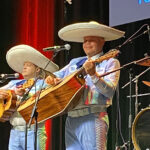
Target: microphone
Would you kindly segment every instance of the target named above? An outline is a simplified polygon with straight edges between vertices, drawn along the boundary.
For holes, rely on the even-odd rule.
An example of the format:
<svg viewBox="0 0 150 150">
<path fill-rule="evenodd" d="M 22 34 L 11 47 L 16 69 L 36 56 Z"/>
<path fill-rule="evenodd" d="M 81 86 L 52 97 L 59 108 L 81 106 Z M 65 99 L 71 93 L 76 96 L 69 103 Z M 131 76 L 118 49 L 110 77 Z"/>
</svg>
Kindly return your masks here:
<svg viewBox="0 0 150 150">
<path fill-rule="evenodd" d="M 6 79 L 17 78 L 19 77 L 19 73 L 16 73 L 12 74 L 0 74 L 0 78 L 2 79 Z"/>
<path fill-rule="evenodd" d="M 58 52 L 62 50 L 70 50 L 71 48 L 70 44 L 64 44 L 66 45 L 59 46 L 55 46 L 51 47 L 43 48 L 43 51 L 51 51 Z"/>
<path fill-rule="evenodd" d="M 147 29 L 149 41 L 150 43 L 150 29 L 149 25 L 147 25 Z"/>
</svg>

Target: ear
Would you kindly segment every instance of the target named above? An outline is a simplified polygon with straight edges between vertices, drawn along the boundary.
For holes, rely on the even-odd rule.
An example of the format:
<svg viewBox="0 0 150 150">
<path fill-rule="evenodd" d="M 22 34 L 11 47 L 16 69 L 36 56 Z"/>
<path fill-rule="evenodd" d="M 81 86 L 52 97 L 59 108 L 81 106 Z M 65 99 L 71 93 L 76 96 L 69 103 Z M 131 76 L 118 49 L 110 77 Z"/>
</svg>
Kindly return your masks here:
<svg viewBox="0 0 150 150">
<path fill-rule="evenodd" d="M 36 69 L 37 74 L 38 73 L 39 73 L 41 69 L 38 67 Z"/>
</svg>

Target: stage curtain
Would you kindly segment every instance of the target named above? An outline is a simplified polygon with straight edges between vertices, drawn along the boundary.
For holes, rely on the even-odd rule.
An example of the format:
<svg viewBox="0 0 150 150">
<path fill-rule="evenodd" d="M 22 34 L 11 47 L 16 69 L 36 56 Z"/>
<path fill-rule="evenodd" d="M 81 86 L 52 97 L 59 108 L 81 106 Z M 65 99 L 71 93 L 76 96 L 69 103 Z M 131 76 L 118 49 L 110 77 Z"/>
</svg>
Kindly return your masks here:
<svg viewBox="0 0 150 150">
<path fill-rule="evenodd" d="M 15 7 L 17 13 L 16 15 L 16 19 L 14 23 L 15 25 L 16 23 L 16 30 L 15 28 L 16 34 L 16 45 L 19 44 L 26 44 L 32 46 L 38 50 L 42 53 L 47 57 L 50 58 L 52 57 L 52 53 L 48 52 L 43 52 L 43 50 L 42 49 L 46 47 L 54 45 L 54 0 L 17 0 L 15 3 L 16 6 Z M 48 137 L 46 145 L 46 150 L 51 150 L 51 120 L 47 120 L 45 124 L 46 128 L 47 135 Z"/>
</svg>

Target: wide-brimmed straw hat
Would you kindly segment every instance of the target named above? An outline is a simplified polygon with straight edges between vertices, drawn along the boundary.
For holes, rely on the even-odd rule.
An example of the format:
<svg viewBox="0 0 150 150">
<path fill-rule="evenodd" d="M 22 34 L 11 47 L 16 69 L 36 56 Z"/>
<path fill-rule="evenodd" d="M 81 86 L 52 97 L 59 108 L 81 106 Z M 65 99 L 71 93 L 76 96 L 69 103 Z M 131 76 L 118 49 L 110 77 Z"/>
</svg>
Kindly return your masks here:
<svg viewBox="0 0 150 150">
<path fill-rule="evenodd" d="M 98 22 L 92 21 L 91 22 L 77 23 L 69 25 L 66 26 L 59 30 L 58 34 L 61 39 L 65 41 L 76 42 L 83 42 L 85 36 L 96 36 L 101 37 L 105 39 L 105 41 L 108 41 L 115 40 L 121 37 L 126 33 L 122 31 L 121 31 L 105 25 L 97 23 Z"/>
<path fill-rule="evenodd" d="M 30 62 L 43 69 L 49 72 L 54 72 L 58 70 L 59 68 L 56 64 L 51 61 L 37 50 L 34 48 L 28 45 L 18 45 L 13 47 L 7 52 L 6 57 L 6 59 L 9 66 L 15 71 L 21 73 L 23 68 L 24 62 Z M 48 65 L 46 68 L 47 63 Z"/>
</svg>

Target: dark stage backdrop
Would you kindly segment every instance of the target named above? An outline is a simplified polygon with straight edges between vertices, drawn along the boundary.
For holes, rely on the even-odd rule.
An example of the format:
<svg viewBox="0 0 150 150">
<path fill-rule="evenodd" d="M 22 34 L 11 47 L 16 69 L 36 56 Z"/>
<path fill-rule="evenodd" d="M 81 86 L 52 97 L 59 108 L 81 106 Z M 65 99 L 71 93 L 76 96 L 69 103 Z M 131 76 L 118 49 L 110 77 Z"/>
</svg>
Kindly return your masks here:
<svg viewBox="0 0 150 150">
<path fill-rule="evenodd" d="M 54 45 L 54 1 L 52 0 L 43 0 L 45 1 L 37 0 L 15 0 L 17 1 L 5 0 L 7 1 L 2 1 L 0 7 L 1 7 L 0 11 L 1 21 L 0 30 L 1 28 L 1 42 L 0 46 L 1 52 L 1 58 L 0 62 L 1 68 L 1 73 L 6 73 L 13 72 L 8 66 L 5 59 L 7 50 L 13 46 L 20 44 L 26 44 L 32 46 L 38 50 L 46 56 L 51 59 L 52 55 L 52 52 L 43 52 L 42 48 Z M 8 142 L 10 126 L 9 122 L 5 122 L 7 123 L 0 123 L 0 150 L 4 150 L 8 149 Z M 46 128 L 46 133 L 48 137 L 46 145 L 46 150 L 51 150 L 51 120 L 47 120 L 45 124 Z"/>
<path fill-rule="evenodd" d="M 54 34 L 54 41 L 50 44 L 57 45 L 61 45 L 67 43 L 60 40 L 57 34 L 59 29 L 68 24 L 82 21 L 89 21 L 94 20 L 104 24 L 108 25 L 109 15 L 109 2 L 105 0 L 72 0 L 72 6 L 63 0 L 55 0 L 54 7 L 55 8 L 54 12 L 54 28 L 52 31 Z M 129 86 L 123 89 L 121 87 L 129 81 L 129 71 L 131 67 L 133 70 L 133 77 L 134 77 L 146 69 L 148 68 L 143 66 L 137 65 L 133 65 L 128 67 L 121 70 L 121 73 L 119 85 L 119 101 L 117 101 L 117 96 L 114 96 L 113 105 L 108 109 L 110 120 L 110 128 L 108 136 L 108 150 L 114 150 L 116 145 L 123 145 L 123 137 L 126 143 L 129 139 L 128 121 L 129 115 L 129 100 L 126 95 L 129 95 Z M 18 43 L 18 38 L 16 38 L 16 33 L 21 31 L 23 39 L 24 29 L 20 30 L 14 30 L 16 26 L 16 18 L 18 17 L 16 13 L 18 7 L 19 3 L 10 0 L 6 0 L 1 2 L 0 9 L 1 22 L 0 26 L 1 36 L 0 53 L 0 57 L 1 73 L 11 73 L 13 72 L 8 66 L 5 59 L 6 51 L 11 47 Z M 121 54 L 117 57 L 120 61 L 121 65 L 143 58 L 145 53 L 150 53 L 150 42 L 146 33 L 130 43 L 125 45 L 120 48 Z M 64 126 L 66 115 L 53 119 L 52 124 L 52 144 L 48 149 L 57 150 L 65 150 Z M 104 51 L 106 52 L 111 49 L 121 44 L 129 37 L 139 29 L 142 25 L 146 23 L 150 24 L 150 19 L 140 21 L 115 27 L 126 32 L 125 37 L 116 41 L 109 42 L 105 44 Z M 76 57 L 85 55 L 82 49 L 81 44 L 75 43 L 70 42 L 72 49 L 68 52 L 63 51 L 59 53 L 55 59 L 55 61 L 61 68 L 68 63 L 70 59 Z M 50 40 L 46 38 L 48 35 L 44 31 L 42 35 L 42 28 L 38 32 L 34 32 L 35 40 L 29 39 L 28 40 L 33 41 L 29 44 L 33 45 L 37 48 L 41 49 L 46 46 L 52 46 L 46 41 Z M 8 139 L 9 135 L 10 126 L 8 122 L 6 123 L 0 123 L 0 150 L 7 150 Z M 138 93 L 150 93 L 150 88 L 142 83 L 143 79 L 149 81 L 150 72 L 147 72 L 139 78 L 138 83 Z M 139 112 L 143 108 L 148 107 L 150 103 L 150 99 L 149 95 L 144 97 L 139 97 L 138 101 L 142 104 L 139 107 Z M 116 129 L 116 121 L 118 112 L 117 109 L 117 103 L 119 103 L 121 114 L 120 126 L 120 130 Z M 43 38 L 41 46 L 35 44 L 41 34 Z M 42 24 L 44 22 L 40 22 L 40 26 L 33 25 L 31 29 L 34 31 L 38 28 L 43 27 Z M 134 119 L 134 111 L 135 99 L 132 99 L 132 115 L 133 117 L 132 122 Z M 36 9 L 35 20 L 37 22 L 39 18 L 38 13 L 39 11 Z M 135 92 L 135 83 L 132 83 L 132 94 L 136 93 Z M 45 1 L 39 1 L 41 8 Z M 36 2 L 36 4 L 33 8 L 38 8 L 39 5 Z M 24 14 L 23 17 L 27 18 L 26 14 Z M 28 23 L 25 20 L 21 23 Z M 146 27 L 142 30 L 142 31 L 146 30 Z M 44 38 L 43 34 L 47 35 Z M 32 4 L 30 0 L 27 1 Z M 52 5 L 50 3 L 48 7 Z M 49 29 L 49 26 L 45 27 Z M 48 44 L 43 44 L 46 42 Z M 51 12 L 47 12 L 48 14 Z"/>
<path fill-rule="evenodd" d="M 13 1 L 7 0 L 3 1 L 1 1 L 0 6 L 0 17 L 1 21 L 0 26 L 0 35 L 1 33 L 0 40 L 0 73 L 12 73 L 12 71 L 8 66 L 5 59 L 6 55 L 6 50 L 10 47 L 15 43 L 15 39 L 13 37 L 14 33 L 13 31 L 14 27 L 14 23 L 15 19 L 14 12 Z M 10 128 L 10 126 L 9 122 L 5 122 L 7 123 L 0 123 L 0 150 L 7 150 L 8 140 Z"/>
</svg>

